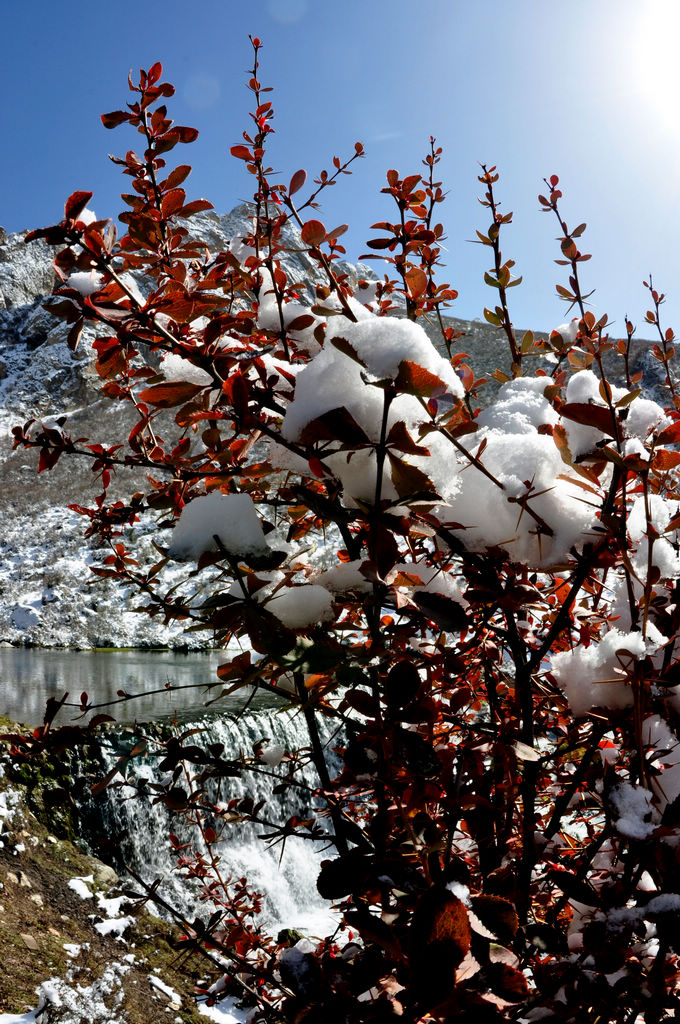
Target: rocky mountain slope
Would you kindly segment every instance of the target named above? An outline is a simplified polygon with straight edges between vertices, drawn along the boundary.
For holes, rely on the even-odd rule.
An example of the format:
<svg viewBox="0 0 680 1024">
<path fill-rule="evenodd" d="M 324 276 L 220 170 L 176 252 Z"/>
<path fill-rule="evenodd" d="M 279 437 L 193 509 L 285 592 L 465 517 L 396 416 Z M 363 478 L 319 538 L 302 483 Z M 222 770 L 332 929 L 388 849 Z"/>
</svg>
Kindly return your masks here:
<svg viewBox="0 0 680 1024">
<path fill-rule="evenodd" d="M 0 642 L 80 647 L 105 646 L 187 646 L 187 636 L 134 613 L 135 595 L 124 593 L 106 581 L 83 587 L 89 576 L 87 566 L 97 558 L 92 545 L 82 539 L 83 521 L 66 507 L 70 503 L 88 500 L 92 478 L 86 461 L 64 459 L 53 471 L 37 476 L 35 452 L 11 450 L 11 426 L 32 417 L 47 419 L 67 414 L 72 434 L 110 442 L 126 434 L 124 419 L 100 394 L 91 359 L 92 330 L 87 328 L 75 354 L 66 347 L 66 327 L 43 308 L 42 301 L 53 289 L 52 251 L 42 240 L 26 246 L 23 233 L 6 236 L 0 228 L 0 511 Z M 465 335 L 458 343 L 459 349 L 468 353 L 477 377 L 508 361 L 504 345 L 496 329 L 480 321 L 467 322 L 453 318 L 446 320 Z M 240 206 L 229 214 L 204 213 L 192 218 L 192 229 L 216 252 L 245 235 L 248 207 Z M 285 269 L 294 280 L 315 281 L 319 271 L 305 252 L 296 228 L 288 226 L 290 248 L 299 251 L 283 260 Z M 659 376 L 646 341 L 635 344 L 635 360 L 644 371 L 648 385 L 654 386 Z M 368 269 L 345 266 L 351 277 L 370 276 Z M 203 643 L 192 635 L 191 647 Z"/>
</svg>

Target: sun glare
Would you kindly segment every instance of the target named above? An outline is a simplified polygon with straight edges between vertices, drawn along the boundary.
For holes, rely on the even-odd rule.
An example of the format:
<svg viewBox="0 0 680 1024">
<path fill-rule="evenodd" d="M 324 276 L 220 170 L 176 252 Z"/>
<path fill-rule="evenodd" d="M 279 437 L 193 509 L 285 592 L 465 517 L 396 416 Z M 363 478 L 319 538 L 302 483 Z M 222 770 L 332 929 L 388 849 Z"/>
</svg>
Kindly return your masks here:
<svg viewBox="0 0 680 1024">
<path fill-rule="evenodd" d="M 678 48 L 680 44 L 680 2 L 676 0 L 647 0 L 641 7 L 631 42 L 631 69 L 634 73 L 640 96 L 644 103 L 649 118 L 675 134 L 680 135 L 680 114 L 678 108 L 678 95 L 680 84 L 680 72 L 678 58 Z"/>
</svg>

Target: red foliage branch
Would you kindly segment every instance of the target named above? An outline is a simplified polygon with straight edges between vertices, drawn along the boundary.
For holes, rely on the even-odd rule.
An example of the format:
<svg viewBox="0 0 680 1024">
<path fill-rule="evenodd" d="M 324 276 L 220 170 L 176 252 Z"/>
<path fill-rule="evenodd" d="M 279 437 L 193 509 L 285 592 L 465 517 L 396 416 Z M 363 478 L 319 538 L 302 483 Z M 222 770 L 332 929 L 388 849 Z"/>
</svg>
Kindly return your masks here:
<svg viewBox="0 0 680 1024">
<path fill-rule="evenodd" d="M 441 152 L 431 138 L 425 177 L 389 171 L 385 190 L 398 212 L 367 245 L 393 268 L 397 279 L 356 287 L 336 269 L 342 231 L 302 216 L 363 151 L 321 173 L 305 199 L 306 173 L 295 172 L 288 187 L 272 183 L 265 153 L 274 110 L 259 80 L 259 40 L 253 38 L 252 125 L 232 151 L 255 180 L 252 230 L 223 253 L 211 254 L 191 236 L 190 217 L 211 204 L 185 199 L 188 164 L 166 171 L 166 154 L 196 137 L 193 129 L 173 126 L 163 102 L 173 94 L 158 63 L 130 84 L 135 102 L 102 117 L 106 128 L 128 123 L 142 137 L 144 150 L 115 160 L 132 182 L 120 241 L 111 223 L 87 219 L 88 192 L 70 196 L 61 223 L 31 234 L 61 248 L 54 262 L 61 284 L 49 308 L 68 322 L 74 347 L 86 320 L 102 332 L 93 346 L 103 395 L 133 411 L 134 424 L 124 445 L 70 438 L 63 425 L 16 427 L 15 445 L 40 449 L 39 470 L 50 470 L 61 456 L 89 458 L 103 489 L 91 508 L 78 508 L 111 551 L 96 572 L 136 586 L 145 597 L 144 612 L 206 631 L 218 647 L 241 637 L 248 651 L 226 661 L 218 673 L 224 693 L 259 688 L 301 710 L 310 733 L 307 752 L 290 751 L 274 774 L 278 786 L 304 789 L 299 767 L 306 757 L 317 767 L 316 810 L 276 822 L 261 804 L 208 797 L 208 782 L 223 791 L 234 774 L 262 770 L 261 751 L 231 762 L 184 735 L 165 744 L 163 766 L 173 778 L 154 797 L 190 817 L 203 842 L 194 850 L 169 837 L 183 867 L 201 886 L 212 916 L 185 928 L 185 943 L 229 956 L 234 967 L 225 989 L 243 984 L 263 1021 L 505 1021 L 525 1019 L 656 1021 L 677 1013 L 678 799 L 663 794 L 676 765 L 677 702 L 679 610 L 675 505 L 680 429 L 668 331 L 658 351 L 672 402 L 665 412 L 643 405 L 629 364 L 631 331 L 616 345 L 586 305 L 579 278 L 583 224 L 570 232 L 560 212 L 556 175 L 540 204 L 558 218 L 569 286 L 557 290 L 580 314 L 545 341 L 515 337 L 508 306 L 512 261 L 502 259 L 496 168 L 481 169 L 492 225 L 478 240 L 494 253 L 488 283 L 499 291 L 499 305 L 484 313 L 511 347 L 511 375 L 498 371 L 505 399 L 541 403 L 541 421 L 519 431 L 557 471 L 543 487 L 539 459 L 525 479 L 508 473 L 513 456 L 474 406 L 483 384 L 458 355 L 450 363 L 426 348 L 417 322 L 436 316 L 448 351 L 456 337 L 439 312 L 457 293 L 434 280 L 444 231 L 433 211 L 445 196 L 433 173 Z M 242 879 L 230 879 L 217 851 L 234 819 L 267 827 L 270 841 L 325 837 L 330 845 L 316 885 L 338 914 L 337 934 L 291 950 L 263 935 L 254 922 L 260 899 Z M 188 556 L 177 539 L 198 501 L 240 510 L 232 531 L 252 512 L 263 539 L 239 546 L 219 529 Z M 360 378 L 373 420 L 347 397 L 292 427 L 291 411 L 319 366 Z M 126 528 L 144 518 L 175 531 L 153 565 L 141 565 L 126 543 Z M 280 265 L 290 221 L 320 274 L 303 297 Z M 139 466 L 149 471 L 148 487 L 125 501 L 107 501 L 111 476 Z M 299 548 L 325 536 L 337 549 L 330 590 Z M 489 536 L 475 535 L 475 517 L 458 522 L 452 480 L 472 489 Z M 59 731 L 47 727 L 13 739 L 17 757 L 55 748 Z M 322 720 L 342 728 L 342 771 L 333 778 L 322 739 Z M 566 544 L 564 510 L 551 502 L 559 487 L 589 525 Z M 407 347 L 390 363 L 379 346 L 398 332 Z M 184 557 L 185 579 L 166 588 L 164 569 Z M 615 387 L 607 359 L 623 356 L 625 388 Z M 182 374 L 164 372 L 159 356 L 181 360 Z M 114 784 L 129 762 L 123 759 L 99 786 Z M 311 583 L 320 614 L 303 614 Z M 524 377 L 528 357 L 550 361 Z M 378 333 L 371 348 L 361 334 L 368 322 Z M 655 325 L 662 300 L 650 285 Z"/>
</svg>

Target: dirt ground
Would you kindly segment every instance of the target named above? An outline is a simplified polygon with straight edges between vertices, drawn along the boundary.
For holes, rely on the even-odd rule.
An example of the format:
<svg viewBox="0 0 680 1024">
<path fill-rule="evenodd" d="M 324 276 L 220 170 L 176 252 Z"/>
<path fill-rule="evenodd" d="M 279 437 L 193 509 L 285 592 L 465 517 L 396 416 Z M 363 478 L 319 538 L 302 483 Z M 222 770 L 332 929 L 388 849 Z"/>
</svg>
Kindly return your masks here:
<svg viewBox="0 0 680 1024">
<path fill-rule="evenodd" d="M 136 918 L 122 936 L 99 933 L 94 926 L 107 916 L 96 900 L 98 892 L 112 899 L 123 891 L 113 870 L 65 838 L 57 838 L 22 802 L 11 815 L 0 818 L 0 1013 L 22 1014 L 37 1008 L 36 988 L 48 979 L 59 978 L 75 993 L 60 1006 L 51 1006 L 40 1018 L 41 1024 L 56 1024 L 62 1020 L 72 1024 L 108 1024 L 108 1020 L 124 1020 L 130 1024 L 155 1024 L 158 1020 L 180 1024 L 196 1024 L 207 1019 L 199 1014 L 193 996 L 197 985 L 211 976 L 210 964 L 195 956 L 188 961 L 172 947 L 173 928 L 134 903 L 125 905 L 120 913 Z M 88 886 L 94 896 L 84 899 L 68 884 L 70 879 L 94 876 Z M 110 999 L 110 1013 L 94 1019 L 87 992 L 97 992 L 100 1008 Z M 0 796 L 9 789 L 17 791 L 15 784 L 6 776 L 0 779 Z M 121 965 L 109 995 L 106 980 L 111 977 L 111 964 Z M 170 995 L 151 979 L 155 977 L 177 995 Z"/>
</svg>

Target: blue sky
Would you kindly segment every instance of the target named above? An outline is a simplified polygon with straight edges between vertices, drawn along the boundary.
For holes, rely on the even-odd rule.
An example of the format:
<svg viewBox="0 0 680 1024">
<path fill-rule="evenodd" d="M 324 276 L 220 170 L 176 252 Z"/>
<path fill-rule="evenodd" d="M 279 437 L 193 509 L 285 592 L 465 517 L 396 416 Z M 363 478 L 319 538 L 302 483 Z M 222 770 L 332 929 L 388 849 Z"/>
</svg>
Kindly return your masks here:
<svg viewBox="0 0 680 1024">
<path fill-rule="evenodd" d="M 136 146 L 136 136 L 124 127 L 107 133 L 98 116 L 127 102 L 126 73 L 159 60 L 178 91 L 169 108 L 176 122 L 200 128 L 199 142 L 170 155 L 195 166 L 187 187 L 191 197 L 207 196 L 222 213 L 253 194 L 248 174 L 227 152 L 248 125 L 247 69 L 252 65 L 248 33 L 263 38 L 261 81 L 274 87 L 276 117 L 270 155 L 284 182 L 301 166 L 315 175 L 362 140 L 368 157 L 355 163 L 355 173 L 327 192 L 320 216 L 329 227 L 348 221 L 348 256 L 358 258 L 375 221 L 393 217 L 387 198 L 380 195 L 386 169 L 394 167 L 403 175 L 420 171 L 431 133 L 445 149 L 439 169 L 449 198 L 439 210 L 448 235 L 444 279 L 461 293 L 451 312 L 467 319 L 482 315 L 483 305 L 494 305 L 494 293 L 482 283 L 488 252 L 470 243 L 476 228 L 487 228 L 487 215 L 477 202 L 479 161 L 499 166 L 498 195 L 515 220 L 505 234 L 504 257 L 513 257 L 525 282 L 511 293 L 515 325 L 549 330 L 567 317 L 554 289 L 564 271 L 554 264 L 556 225 L 540 212 L 536 198 L 544 176 L 559 174 L 564 193 L 563 212 L 569 223 L 588 222 L 583 248 L 594 255 L 582 272 L 597 314 L 607 312 L 621 332 L 625 313 L 648 335 L 642 321 L 648 303 L 641 281 L 650 273 L 668 296 L 664 317 L 680 331 L 680 285 L 677 274 L 680 221 L 680 122 L 675 109 L 678 86 L 677 60 L 671 48 L 680 33 L 680 5 L 674 0 L 574 0 L 552 6 L 530 0 L 389 0 L 345 0 L 341 5 L 318 0 L 187 0 L 54 3 L 50 0 L 29 0 L 5 7 L 1 110 L 0 224 L 10 231 L 52 223 L 61 217 L 65 198 L 75 189 L 92 189 L 97 216 L 117 216 L 123 180 L 106 156 Z"/>
</svg>

